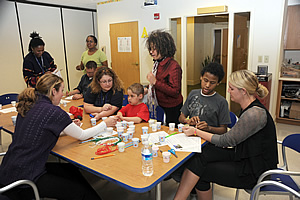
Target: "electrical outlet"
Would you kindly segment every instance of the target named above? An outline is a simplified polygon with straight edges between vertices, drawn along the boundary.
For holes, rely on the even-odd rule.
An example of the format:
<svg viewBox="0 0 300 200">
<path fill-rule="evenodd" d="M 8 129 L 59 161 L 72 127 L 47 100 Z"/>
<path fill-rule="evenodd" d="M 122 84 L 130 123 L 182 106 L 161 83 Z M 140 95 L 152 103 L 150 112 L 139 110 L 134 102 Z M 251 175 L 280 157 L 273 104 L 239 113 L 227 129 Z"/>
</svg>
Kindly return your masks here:
<svg viewBox="0 0 300 200">
<path fill-rule="evenodd" d="M 266 55 L 264 57 L 264 63 L 269 63 L 269 57 L 270 56 Z"/>
<path fill-rule="evenodd" d="M 258 56 L 258 62 L 261 63 L 263 62 L 263 56 L 259 55 L 261 56 Z"/>
</svg>

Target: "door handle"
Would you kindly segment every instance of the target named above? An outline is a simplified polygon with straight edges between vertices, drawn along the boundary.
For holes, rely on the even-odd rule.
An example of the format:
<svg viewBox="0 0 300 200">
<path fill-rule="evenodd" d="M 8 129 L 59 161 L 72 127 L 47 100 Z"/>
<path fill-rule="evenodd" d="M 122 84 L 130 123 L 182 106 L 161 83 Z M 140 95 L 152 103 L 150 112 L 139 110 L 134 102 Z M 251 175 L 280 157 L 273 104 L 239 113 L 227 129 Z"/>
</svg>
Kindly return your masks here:
<svg viewBox="0 0 300 200">
<path fill-rule="evenodd" d="M 138 66 L 140 64 L 137 62 L 131 64 L 134 65 Z"/>
</svg>

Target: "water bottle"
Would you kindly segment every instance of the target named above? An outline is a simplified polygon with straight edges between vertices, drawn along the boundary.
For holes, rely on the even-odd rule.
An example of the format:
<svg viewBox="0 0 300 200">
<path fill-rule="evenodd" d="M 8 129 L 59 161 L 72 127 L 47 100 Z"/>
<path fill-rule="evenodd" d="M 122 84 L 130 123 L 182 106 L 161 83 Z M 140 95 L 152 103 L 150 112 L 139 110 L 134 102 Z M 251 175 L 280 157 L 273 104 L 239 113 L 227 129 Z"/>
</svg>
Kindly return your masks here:
<svg viewBox="0 0 300 200">
<path fill-rule="evenodd" d="M 153 164 L 152 159 L 153 157 L 152 153 L 152 149 L 149 145 L 149 143 L 150 142 L 146 141 L 143 146 L 141 151 L 142 157 L 142 172 L 144 176 L 151 176 L 153 173 Z"/>
</svg>

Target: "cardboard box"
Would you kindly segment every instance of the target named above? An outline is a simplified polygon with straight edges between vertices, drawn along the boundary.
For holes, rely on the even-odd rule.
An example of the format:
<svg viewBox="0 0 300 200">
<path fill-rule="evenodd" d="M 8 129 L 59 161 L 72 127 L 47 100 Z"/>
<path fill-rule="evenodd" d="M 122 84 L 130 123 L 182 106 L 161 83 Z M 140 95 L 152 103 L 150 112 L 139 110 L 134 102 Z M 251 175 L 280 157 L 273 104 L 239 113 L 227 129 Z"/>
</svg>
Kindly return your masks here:
<svg viewBox="0 0 300 200">
<path fill-rule="evenodd" d="M 300 119 L 300 103 L 298 102 L 292 102 L 292 104 L 290 110 L 289 118 L 291 118 Z"/>
</svg>

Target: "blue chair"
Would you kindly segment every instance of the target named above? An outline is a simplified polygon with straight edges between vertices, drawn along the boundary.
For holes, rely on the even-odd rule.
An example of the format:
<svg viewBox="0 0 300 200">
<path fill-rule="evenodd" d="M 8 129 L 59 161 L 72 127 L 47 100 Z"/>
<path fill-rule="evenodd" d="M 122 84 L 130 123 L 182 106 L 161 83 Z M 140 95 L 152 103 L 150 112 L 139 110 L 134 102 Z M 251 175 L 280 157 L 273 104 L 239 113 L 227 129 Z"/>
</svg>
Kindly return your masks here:
<svg viewBox="0 0 300 200">
<path fill-rule="evenodd" d="M 123 101 L 122 106 L 126 106 L 129 102 L 128 101 L 128 95 L 123 95 Z"/>
<path fill-rule="evenodd" d="M 296 151 L 298 153 L 300 153 L 300 134 L 292 134 L 284 138 L 283 142 L 279 141 L 277 142 L 282 145 L 282 151 L 283 165 L 281 168 L 274 170 L 269 170 L 265 172 L 259 177 L 257 185 L 251 190 L 245 190 L 249 193 L 251 193 L 251 199 L 257 199 L 260 193 L 265 195 L 270 194 L 289 195 L 290 199 L 292 200 L 294 195 L 300 199 L 300 186 L 295 181 L 292 177 L 296 176 L 300 177 L 300 172 L 296 172 L 288 171 L 287 159 L 286 152 L 286 148 Z M 236 200 L 238 199 L 238 189 L 236 195 Z M 266 178 L 267 176 L 267 180 L 263 180 Z"/>
<path fill-rule="evenodd" d="M 238 118 L 234 113 L 230 111 L 230 114 L 231 124 L 228 125 L 228 128 L 232 128 L 236 123 L 238 120 Z"/>
<path fill-rule="evenodd" d="M 7 93 L 9 94 L 5 94 L 0 96 L 0 104 L 5 105 L 10 104 L 12 100 L 13 101 L 17 101 L 18 99 L 18 94 L 16 93 Z"/>
</svg>

